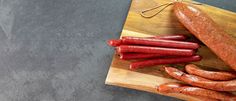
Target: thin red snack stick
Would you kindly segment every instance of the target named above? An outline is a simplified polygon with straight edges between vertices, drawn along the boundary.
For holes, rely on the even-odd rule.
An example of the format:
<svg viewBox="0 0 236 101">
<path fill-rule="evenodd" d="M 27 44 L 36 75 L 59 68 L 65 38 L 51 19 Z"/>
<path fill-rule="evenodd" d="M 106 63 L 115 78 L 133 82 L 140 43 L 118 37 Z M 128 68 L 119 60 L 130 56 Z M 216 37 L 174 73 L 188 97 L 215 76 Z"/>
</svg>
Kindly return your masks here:
<svg viewBox="0 0 236 101">
<path fill-rule="evenodd" d="M 187 36 L 185 35 L 180 34 L 177 34 L 173 35 L 162 35 L 158 36 L 146 37 L 135 37 L 138 38 L 153 38 L 160 39 L 171 40 L 182 41 L 187 39 Z M 125 39 L 131 37 L 133 36 L 123 36 L 122 39 Z"/>
<path fill-rule="evenodd" d="M 118 39 L 119 40 L 115 39 L 110 39 L 112 40 L 108 40 L 107 43 L 109 45 L 114 47 L 119 46 L 122 44 L 122 40 Z"/>
<path fill-rule="evenodd" d="M 151 58 L 158 57 L 167 56 L 165 55 L 157 54 L 153 53 L 147 54 L 149 53 L 145 54 L 147 53 L 120 53 L 120 59 L 128 60 L 131 59 L 138 59 Z"/>
<path fill-rule="evenodd" d="M 130 52 L 145 53 L 155 53 L 163 55 L 179 56 L 191 56 L 195 54 L 195 51 L 191 49 L 180 49 L 170 48 L 156 47 L 142 46 L 126 45 L 122 45 L 116 48 L 119 50 L 116 50 L 120 53 Z"/>
<path fill-rule="evenodd" d="M 193 55 L 195 56 L 184 57 L 180 57 L 164 58 L 160 58 L 147 60 L 134 62 L 130 64 L 130 69 L 132 70 L 136 69 L 143 68 L 156 65 L 171 64 L 183 63 L 188 62 L 192 62 L 199 61 L 201 60 L 201 56 L 197 55 Z"/>
<path fill-rule="evenodd" d="M 199 44 L 191 42 L 178 41 L 170 40 L 157 39 L 153 38 L 155 39 L 151 38 L 142 38 L 132 37 L 128 37 L 124 39 L 122 39 L 122 44 L 139 45 L 155 46 L 164 47 L 174 48 L 189 49 L 196 49 L 200 47 Z"/>
</svg>

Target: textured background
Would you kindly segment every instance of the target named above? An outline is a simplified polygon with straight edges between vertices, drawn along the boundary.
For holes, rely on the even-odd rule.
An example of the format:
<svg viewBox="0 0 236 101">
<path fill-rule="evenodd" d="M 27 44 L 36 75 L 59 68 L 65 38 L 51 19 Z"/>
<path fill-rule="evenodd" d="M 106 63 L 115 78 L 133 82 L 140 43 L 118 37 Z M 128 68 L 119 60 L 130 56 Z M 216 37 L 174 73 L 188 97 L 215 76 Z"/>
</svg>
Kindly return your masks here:
<svg viewBox="0 0 236 101">
<path fill-rule="evenodd" d="M 176 100 L 176 99 L 148 93 L 140 91 L 105 85 L 104 83 L 113 52 L 112 48 L 108 47 L 105 42 L 111 38 L 118 38 L 124 22 L 131 0 L 0 0 L 0 84 L 0 101 L 157 101 Z M 231 10 L 236 10 L 235 4 L 235 0 L 197 0 L 207 3 Z"/>
</svg>

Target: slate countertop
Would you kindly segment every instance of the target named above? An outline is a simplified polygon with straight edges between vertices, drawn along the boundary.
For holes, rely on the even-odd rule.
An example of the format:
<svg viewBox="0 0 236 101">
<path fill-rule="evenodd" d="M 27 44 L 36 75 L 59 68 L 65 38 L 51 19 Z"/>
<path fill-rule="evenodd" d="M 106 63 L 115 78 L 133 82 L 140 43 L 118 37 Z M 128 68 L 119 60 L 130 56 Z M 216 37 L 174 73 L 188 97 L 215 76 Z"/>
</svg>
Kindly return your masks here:
<svg viewBox="0 0 236 101">
<path fill-rule="evenodd" d="M 150 93 L 123 88 L 105 85 L 104 83 L 111 61 L 113 53 L 112 49 L 105 44 L 106 40 L 119 37 L 124 22 L 126 17 L 131 0 L 1 0 L 0 3 L 0 83 L 0 100 L 3 101 L 158 101 L 173 101 L 178 99 L 176 99 Z M 236 12 L 236 1 L 232 0 L 197 0 L 208 4 L 216 6 Z"/>
</svg>

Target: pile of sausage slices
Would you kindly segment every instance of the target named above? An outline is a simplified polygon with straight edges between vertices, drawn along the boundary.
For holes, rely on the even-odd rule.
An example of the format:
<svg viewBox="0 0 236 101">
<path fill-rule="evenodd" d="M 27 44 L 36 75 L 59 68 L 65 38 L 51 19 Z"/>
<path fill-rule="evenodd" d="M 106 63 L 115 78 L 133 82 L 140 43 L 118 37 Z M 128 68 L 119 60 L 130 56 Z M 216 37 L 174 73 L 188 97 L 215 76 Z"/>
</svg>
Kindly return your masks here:
<svg viewBox="0 0 236 101">
<path fill-rule="evenodd" d="M 164 66 L 165 72 L 174 78 L 182 82 L 183 83 L 177 82 L 163 84 L 158 86 L 157 91 L 161 93 L 181 93 L 187 95 L 193 96 L 205 101 L 236 101 L 236 96 L 231 92 L 236 91 L 236 74 L 234 70 L 236 70 L 236 41 L 218 25 L 205 13 L 198 8 L 194 6 L 180 2 L 174 2 L 173 5 L 174 5 L 173 9 L 174 13 L 180 22 L 198 39 L 203 43 L 210 49 L 221 59 L 232 68 L 232 72 L 227 71 L 210 71 L 202 69 L 196 65 L 192 64 L 185 65 L 185 71 L 180 70 L 174 67 Z M 128 60 L 132 59 L 136 59 L 139 61 L 132 62 L 130 65 L 130 69 L 133 70 L 158 65 L 172 64 L 183 63 L 196 62 L 201 60 L 201 56 L 196 54 L 197 50 L 200 46 L 199 43 L 191 41 L 186 41 L 187 37 L 185 35 L 177 34 L 176 35 L 172 35 L 145 37 L 139 37 L 125 36 L 120 39 L 112 39 L 108 41 L 108 45 L 115 47 L 117 53 L 120 57 L 120 59 Z"/>
</svg>

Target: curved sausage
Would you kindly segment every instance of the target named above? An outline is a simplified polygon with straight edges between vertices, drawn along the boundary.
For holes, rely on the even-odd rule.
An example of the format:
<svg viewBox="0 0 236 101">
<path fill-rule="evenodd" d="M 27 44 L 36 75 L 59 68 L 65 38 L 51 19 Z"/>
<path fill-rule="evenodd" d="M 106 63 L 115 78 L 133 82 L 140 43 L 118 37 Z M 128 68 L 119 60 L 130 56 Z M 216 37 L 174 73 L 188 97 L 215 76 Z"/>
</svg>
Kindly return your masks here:
<svg viewBox="0 0 236 101">
<path fill-rule="evenodd" d="M 171 76 L 178 80 L 182 81 L 190 85 L 195 86 L 196 86 L 208 89 L 219 91 L 236 91 L 236 80 L 224 81 L 214 81 L 207 79 L 197 76 L 189 74 L 187 74 L 175 68 L 171 67 L 165 67 L 165 71 Z"/>
<path fill-rule="evenodd" d="M 228 72 L 220 71 L 209 71 L 201 69 L 195 65 L 193 64 L 189 64 L 185 66 L 185 69 L 187 73 L 199 76 L 207 79 L 214 80 L 231 80 L 236 78 L 236 74 Z"/>
<path fill-rule="evenodd" d="M 163 84 L 158 87 L 158 91 L 162 93 L 181 93 L 186 95 L 197 96 L 201 96 L 197 98 L 200 98 L 202 97 L 206 99 L 207 97 L 209 101 L 210 100 L 236 100 L 236 96 L 233 95 L 233 94 L 222 92 L 215 91 L 202 88 L 197 87 L 193 87 L 178 83 L 165 83 L 167 84 Z"/>
<path fill-rule="evenodd" d="M 175 2 L 174 5 L 174 12 L 178 19 L 189 31 L 206 45 L 219 57 L 233 69 L 236 70 L 236 64 L 235 59 L 236 61 L 236 54 L 235 56 L 236 50 L 236 41 L 232 39 L 228 33 L 227 33 L 218 25 L 205 13 L 203 12 L 198 8 L 194 6 L 185 4 L 180 2 Z"/>
<path fill-rule="evenodd" d="M 188 91 L 188 93 L 184 92 L 181 91 L 185 89 L 181 89 L 181 87 L 185 86 L 186 88 L 186 85 L 178 83 L 164 83 L 166 84 L 161 84 L 161 85 L 157 87 L 157 91 L 161 93 L 181 93 L 187 95 L 191 95 L 189 96 L 195 97 L 201 100 L 202 101 L 219 101 L 219 100 L 208 97 L 200 96 L 194 93 L 190 94 Z"/>
</svg>

